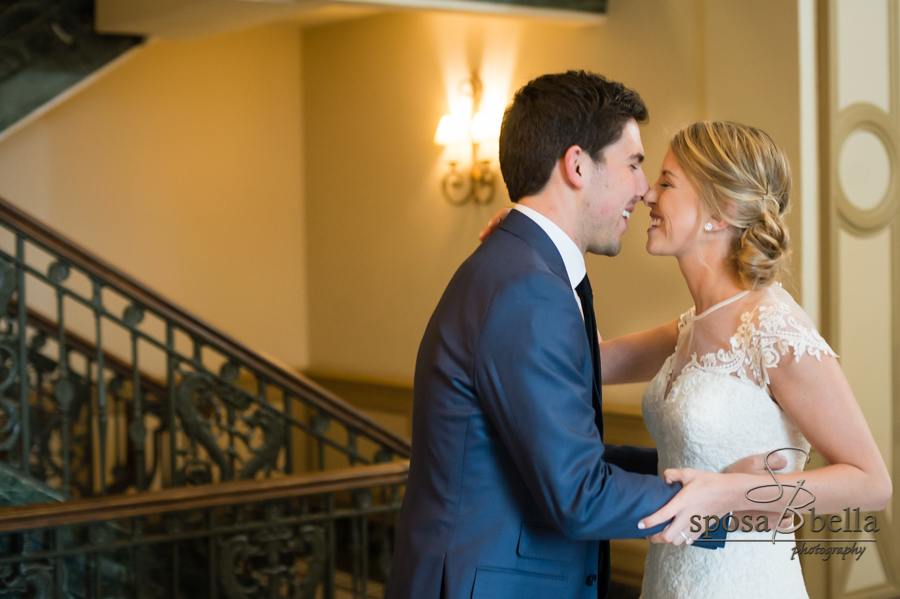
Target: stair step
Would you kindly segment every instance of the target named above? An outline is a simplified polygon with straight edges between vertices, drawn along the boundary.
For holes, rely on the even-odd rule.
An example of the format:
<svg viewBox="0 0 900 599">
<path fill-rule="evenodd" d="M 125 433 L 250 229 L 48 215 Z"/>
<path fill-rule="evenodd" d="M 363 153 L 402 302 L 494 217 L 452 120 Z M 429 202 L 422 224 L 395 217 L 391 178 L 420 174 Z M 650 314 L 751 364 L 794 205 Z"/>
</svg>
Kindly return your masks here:
<svg viewBox="0 0 900 599">
<path fill-rule="evenodd" d="M 0 462 L 0 508 L 15 506 L 29 505 L 41 503 L 65 501 L 67 498 L 65 494 L 13 468 L 7 464 Z"/>
</svg>

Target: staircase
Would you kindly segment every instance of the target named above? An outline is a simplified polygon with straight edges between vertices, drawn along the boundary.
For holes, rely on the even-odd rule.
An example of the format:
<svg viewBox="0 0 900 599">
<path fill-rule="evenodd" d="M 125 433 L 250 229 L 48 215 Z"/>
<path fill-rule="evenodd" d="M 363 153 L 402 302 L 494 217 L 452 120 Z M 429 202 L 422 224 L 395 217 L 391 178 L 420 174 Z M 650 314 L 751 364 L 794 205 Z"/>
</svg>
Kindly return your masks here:
<svg viewBox="0 0 900 599">
<path fill-rule="evenodd" d="M 408 470 L 409 441 L 393 434 L 297 372 L 240 344 L 4 201 L 0 204 L 0 597 L 58 597 L 313 598 L 376 596 L 389 571 L 393 531 Z"/>
<path fill-rule="evenodd" d="M 141 42 L 143 38 L 127 35 L 100 35 L 94 29 L 94 0 L 0 0 L 0 132 L 78 83 L 117 57 Z"/>
</svg>

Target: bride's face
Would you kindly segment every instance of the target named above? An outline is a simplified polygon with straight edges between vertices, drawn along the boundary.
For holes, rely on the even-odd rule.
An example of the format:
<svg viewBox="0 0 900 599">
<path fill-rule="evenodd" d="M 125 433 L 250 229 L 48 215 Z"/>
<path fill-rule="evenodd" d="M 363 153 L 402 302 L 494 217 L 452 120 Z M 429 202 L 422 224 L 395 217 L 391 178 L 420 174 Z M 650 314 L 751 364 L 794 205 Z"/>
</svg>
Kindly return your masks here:
<svg viewBox="0 0 900 599">
<path fill-rule="evenodd" d="M 647 251 L 653 255 L 664 255 L 679 256 L 684 255 L 695 247 L 700 232 L 702 216 L 699 197 L 669 149 L 663 161 L 659 178 L 644 197 L 644 202 L 650 209 L 651 225 L 648 231 Z"/>
</svg>

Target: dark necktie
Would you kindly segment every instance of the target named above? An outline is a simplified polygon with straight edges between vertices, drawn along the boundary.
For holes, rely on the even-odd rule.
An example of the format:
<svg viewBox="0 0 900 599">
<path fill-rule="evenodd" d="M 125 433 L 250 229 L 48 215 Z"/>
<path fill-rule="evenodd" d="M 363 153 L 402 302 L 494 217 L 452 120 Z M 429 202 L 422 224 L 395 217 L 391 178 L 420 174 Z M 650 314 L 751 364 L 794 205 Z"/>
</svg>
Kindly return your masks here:
<svg viewBox="0 0 900 599">
<path fill-rule="evenodd" d="M 592 394 L 592 405 L 596 411 L 595 421 L 602 438 L 603 434 L 603 421 L 601 407 L 601 371 L 599 345 L 591 285 L 587 274 L 576 287 L 576 292 L 581 302 L 585 328 L 591 353 L 594 379 L 594 386 Z"/>
<path fill-rule="evenodd" d="M 591 353 L 593 372 L 592 406 L 595 410 L 595 422 L 602 439 L 603 435 L 603 422 L 601 406 L 601 378 L 599 344 L 593 301 L 592 289 L 587 274 L 576 288 L 576 292 L 581 302 L 585 328 Z M 608 596 L 610 575 L 609 546 L 609 541 L 600 541 L 598 559 L 597 594 L 598 599 L 604 599 Z"/>
</svg>

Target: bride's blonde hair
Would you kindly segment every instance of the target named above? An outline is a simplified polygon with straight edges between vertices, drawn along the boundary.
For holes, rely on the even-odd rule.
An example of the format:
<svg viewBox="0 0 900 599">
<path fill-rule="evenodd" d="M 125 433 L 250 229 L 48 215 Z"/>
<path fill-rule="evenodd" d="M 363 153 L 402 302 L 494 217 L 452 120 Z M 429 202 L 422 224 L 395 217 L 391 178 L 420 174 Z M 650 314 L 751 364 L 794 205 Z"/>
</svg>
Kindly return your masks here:
<svg viewBox="0 0 900 599">
<path fill-rule="evenodd" d="M 673 155 L 695 189 L 709 213 L 733 225 L 734 240 L 730 257 L 730 267 L 742 283 L 749 288 L 764 288 L 771 284 L 786 262 L 790 247 L 789 235 L 783 217 L 788 207 L 792 182 L 789 163 L 784 153 L 765 132 L 750 126 L 728 122 L 698 122 L 684 128 L 675 135 L 670 144 Z"/>
</svg>

